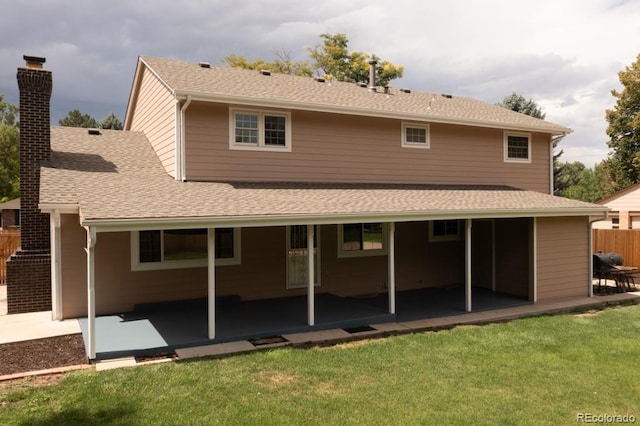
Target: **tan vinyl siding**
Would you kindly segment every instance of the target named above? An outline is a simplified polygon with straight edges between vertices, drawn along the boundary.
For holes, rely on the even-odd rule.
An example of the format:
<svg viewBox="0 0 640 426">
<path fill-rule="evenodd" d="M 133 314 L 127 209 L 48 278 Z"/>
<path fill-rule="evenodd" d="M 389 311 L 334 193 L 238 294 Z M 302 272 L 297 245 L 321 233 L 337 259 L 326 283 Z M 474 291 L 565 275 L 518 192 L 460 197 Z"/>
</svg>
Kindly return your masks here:
<svg viewBox="0 0 640 426">
<path fill-rule="evenodd" d="M 537 218 L 537 280 L 538 284 L 537 291 L 539 301 L 551 300 L 568 297 L 583 297 L 588 295 L 588 284 L 590 280 L 588 238 L 589 227 L 587 218 L 577 217 L 573 218 Z"/>
<path fill-rule="evenodd" d="M 299 111 L 292 111 L 292 152 L 237 151 L 229 149 L 229 107 L 221 105 L 193 103 L 187 112 L 186 127 L 187 180 L 295 181 L 326 182 L 481 184 L 500 184 L 549 193 L 549 136 L 542 134 L 532 134 L 532 163 L 505 163 L 503 131 L 499 129 L 488 129 L 430 123 L 430 149 L 401 148 L 401 121 L 396 120 Z"/>
<path fill-rule="evenodd" d="M 175 119 L 176 103 L 172 93 L 145 67 L 135 109 L 133 113 L 130 130 L 135 131 L 143 131 L 155 150 L 165 169 L 171 176 L 175 177 Z"/>
<path fill-rule="evenodd" d="M 87 288 L 86 282 L 87 275 L 85 246 L 86 248 L 86 231 L 81 227 L 78 215 L 66 214 L 61 214 L 61 247 L 62 285 L 62 312 L 63 318 L 73 318 L 86 315 L 87 311 Z"/>
</svg>

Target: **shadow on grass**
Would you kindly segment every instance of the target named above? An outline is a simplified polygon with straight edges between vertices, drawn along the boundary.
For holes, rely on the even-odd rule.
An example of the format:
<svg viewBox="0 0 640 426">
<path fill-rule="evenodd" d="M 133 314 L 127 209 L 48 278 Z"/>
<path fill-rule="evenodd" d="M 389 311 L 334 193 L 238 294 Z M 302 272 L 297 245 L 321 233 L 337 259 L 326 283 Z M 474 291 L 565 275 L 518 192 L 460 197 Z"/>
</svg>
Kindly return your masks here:
<svg viewBox="0 0 640 426">
<path fill-rule="evenodd" d="M 20 422 L 21 425 L 39 426 L 50 425 L 68 425 L 109 424 L 126 424 L 133 420 L 136 412 L 133 405 L 124 403 L 112 408 L 84 411 L 80 409 L 73 408 L 67 409 L 44 416 L 40 416 L 36 419 L 30 419 Z"/>
</svg>

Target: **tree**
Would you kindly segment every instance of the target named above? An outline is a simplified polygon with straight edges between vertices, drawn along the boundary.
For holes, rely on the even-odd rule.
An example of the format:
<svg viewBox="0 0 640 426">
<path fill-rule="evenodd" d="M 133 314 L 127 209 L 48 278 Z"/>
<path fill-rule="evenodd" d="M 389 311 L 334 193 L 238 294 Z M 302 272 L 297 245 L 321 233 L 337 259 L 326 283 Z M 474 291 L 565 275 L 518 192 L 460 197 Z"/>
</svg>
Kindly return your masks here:
<svg viewBox="0 0 640 426">
<path fill-rule="evenodd" d="M 308 61 L 293 61 L 290 54 L 284 51 L 276 52 L 277 59 L 271 62 L 258 59 L 252 62 L 245 57 L 232 54 L 222 60 L 228 66 L 245 69 L 260 70 L 268 70 L 272 72 L 312 77 L 314 70 L 320 70 L 326 77 L 345 82 L 367 82 L 369 78 L 369 60 L 376 60 L 378 64 L 376 71 L 376 86 L 387 86 L 391 80 L 402 77 L 404 68 L 387 61 L 383 61 L 374 54 L 370 54 L 363 52 L 348 52 L 348 40 L 345 34 L 338 33 L 333 35 L 327 34 L 320 35 L 324 41 L 308 51 L 313 64 Z"/>
<path fill-rule="evenodd" d="M 59 125 L 67 127 L 97 128 L 100 126 L 97 120 L 87 114 L 83 114 L 77 109 L 73 109 L 75 110 L 70 111 L 67 116 L 59 121 Z"/>
<path fill-rule="evenodd" d="M 612 179 L 616 192 L 640 181 L 640 54 L 636 61 L 617 74 L 623 87 L 623 91 L 612 90 L 611 94 L 616 98 L 616 103 L 613 109 L 606 110 L 605 117 L 609 124 L 606 132 L 610 139 L 607 143 L 611 150 L 606 161 L 609 177 Z"/>
<path fill-rule="evenodd" d="M 123 129 L 123 124 L 116 116 L 113 112 L 111 112 L 100 123 L 100 128 L 104 129 L 121 130 Z"/>
<path fill-rule="evenodd" d="M 580 162 L 575 162 L 571 163 L 565 163 L 563 179 L 566 186 L 563 190 L 563 196 L 568 198 L 580 200 L 588 202 L 595 202 L 614 192 L 609 184 L 608 186 L 607 172 L 607 168 L 603 162 L 596 164 L 593 169 L 587 168 Z"/>
<path fill-rule="evenodd" d="M 19 110 L 17 106 L 3 101 L 4 96 L 0 93 L 0 202 L 2 202 L 19 197 L 19 129 L 16 120 Z"/>
<path fill-rule="evenodd" d="M 536 102 L 531 99 L 528 100 L 523 96 L 514 92 L 496 104 L 504 108 L 543 120 L 545 119 L 546 115 L 538 105 Z M 564 136 L 559 136 L 552 139 L 553 151 L 553 168 L 554 190 L 554 195 L 563 195 L 563 183 L 559 180 L 562 173 L 563 164 L 559 162 L 559 158 L 563 154 L 563 150 L 557 151 L 557 146 Z"/>
<path fill-rule="evenodd" d="M 382 60 L 377 55 L 358 51 L 348 52 L 348 39 L 344 33 L 336 34 L 321 34 L 322 43 L 309 50 L 311 58 L 315 61 L 314 67 L 323 70 L 323 74 L 339 81 L 350 82 L 367 82 L 369 78 L 369 72 L 370 68 L 369 61 L 373 60 L 377 61 L 376 76 L 376 86 L 387 86 L 392 80 L 403 77 L 404 67 Z"/>
<path fill-rule="evenodd" d="M 67 116 L 59 121 L 59 125 L 67 127 L 96 128 L 122 130 L 123 126 L 122 122 L 117 118 L 113 112 L 109 113 L 101 123 L 94 118 L 87 114 L 83 114 L 77 109 L 70 111 Z"/>
</svg>

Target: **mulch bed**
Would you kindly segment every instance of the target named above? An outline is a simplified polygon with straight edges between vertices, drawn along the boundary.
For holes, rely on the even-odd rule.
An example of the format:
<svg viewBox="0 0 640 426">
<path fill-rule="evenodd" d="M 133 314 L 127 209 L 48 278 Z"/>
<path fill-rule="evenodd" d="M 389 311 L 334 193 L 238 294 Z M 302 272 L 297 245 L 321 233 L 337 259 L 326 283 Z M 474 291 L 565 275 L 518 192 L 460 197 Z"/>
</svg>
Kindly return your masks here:
<svg viewBox="0 0 640 426">
<path fill-rule="evenodd" d="M 81 333 L 69 335 L 4 344 L 0 344 L 0 376 L 19 373 L 83 364 L 87 364 L 87 358 Z"/>
</svg>

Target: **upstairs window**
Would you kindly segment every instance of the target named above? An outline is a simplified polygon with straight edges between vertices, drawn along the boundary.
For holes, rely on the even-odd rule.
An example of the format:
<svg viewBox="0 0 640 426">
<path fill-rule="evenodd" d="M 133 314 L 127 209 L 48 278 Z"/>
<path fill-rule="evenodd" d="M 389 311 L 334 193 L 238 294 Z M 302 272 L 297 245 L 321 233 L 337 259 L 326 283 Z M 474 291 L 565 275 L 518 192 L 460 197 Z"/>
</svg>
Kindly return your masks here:
<svg viewBox="0 0 640 426">
<path fill-rule="evenodd" d="M 511 133 L 505 132 L 504 137 L 504 162 L 518 162 L 531 163 L 531 135 L 527 133 Z"/>
<path fill-rule="evenodd" d="M 171 269 L 201 267 L 207 267 L 208 247 L 208 229 L 177 229 L 175 230 L 155 230 L 132 232 L 132 270 Z M 240 264 L 240 230 L 236 228 L 216 228 L 215 233 L 215 262 L 216 266 Z"/>
<path fill-rule="evenodd" d="M 429 126 L 424 124 L 402 123 L 402 147 L 413 148 L 420 148 L 427 149 L 430 147 L 429 134 Z"/>
<path fill-rule="evenodd" d="M 251 111 L 230 109 L 230 149 L 287 151 L 291 151 L 290 113 L 258 111 Z"/>
</svg>

